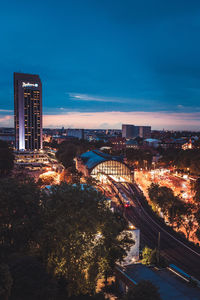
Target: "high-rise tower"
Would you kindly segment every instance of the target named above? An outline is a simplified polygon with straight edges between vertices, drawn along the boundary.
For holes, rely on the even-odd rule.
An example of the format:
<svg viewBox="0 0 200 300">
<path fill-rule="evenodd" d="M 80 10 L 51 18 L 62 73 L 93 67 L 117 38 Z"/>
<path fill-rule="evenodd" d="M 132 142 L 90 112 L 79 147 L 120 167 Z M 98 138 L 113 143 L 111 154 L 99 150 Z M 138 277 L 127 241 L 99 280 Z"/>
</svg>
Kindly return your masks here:
<svg viewBox="0 0 200 300">
<path fill-rule="evenodd" d="M 27 74 L 21 73 L 14 73 L 14 100 L 15 122 L 15 149 L 20 150 L 30 151 L 42 149 L 42 84 L 40 79 L 38 75 Z"/>
</svg>

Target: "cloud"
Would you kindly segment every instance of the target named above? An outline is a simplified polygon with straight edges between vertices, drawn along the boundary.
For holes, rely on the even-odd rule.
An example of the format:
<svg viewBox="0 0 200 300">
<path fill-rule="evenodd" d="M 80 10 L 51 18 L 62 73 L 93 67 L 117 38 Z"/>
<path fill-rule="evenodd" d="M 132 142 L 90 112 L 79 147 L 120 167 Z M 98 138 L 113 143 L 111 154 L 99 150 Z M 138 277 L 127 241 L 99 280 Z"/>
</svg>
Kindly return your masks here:
<svg viewBox="0 0 200 300">
<path fill-rule="evenodd" d="M 186 113 L 182 112 L 178 113 L 166 112 L 146 112 L 142 111 L 136 112 L 127 112 L 114 111 L 110 112 L 89 112 L 85 113 L 81 112 L 72 112 L 52 114 L 43 114 L 43 126 L 51 128 L 60 128 L 64 126 L 66 128 L 86 128 L 90 129 L 94 128 L 100 128 L 104 129 L 109 128 L 121 129 L 121 124 L 150 125 L 154 129 L 160 130 L 164 128 L 164 129 L 175 130 L 189 130 L 200 131 L 200 112 L 192 113 Z M 13 127 L 13 116 L 9 115 L 0 115 L 0 127 Z"/>
<path fill-rule="evenodd" d="M 161 129 L 188 130 L 200 130 L 200 112 L 192 113 L 180 113 L 158 112 L 124 112 L 115 111 L 111 112 L 94 112 L 89 113 L 75 112 L 69 112 L 66 114 L 48 115 L 44 115 L 44 127 L 60 127 L 64 126 L 65 128 L 70 127 L 72 123 L 74 128 L 105 128 L 105 123 L 107 128 L 121 128 L 121 124 L 150 125 L 154 129 Z"/>
<path fill-rule="evenodd" d="M 3 112 L 1 113 L 5 112 L 9 113 L 7 112 L 13 112 L 13 110 L 1 109 L 0 108 L 0 112 Z"/>
<path fill-rule="evenodd" d="M 126 102 L 126 100 L 117 98 L 105 97 L 99 96 L 95 96 L 86 94 L 72 93 L 67 93 L 72 100 L 89 101 L 106 102 L 115 102 L 122 103 Z"/>
<path fill-rule="evenodd" d="M 3 127 L 13 127 L 14 124 L 13 123 L 14 119 L 13 121 L 13 116 L 9 115 L 5 115 L 4 117 L 4 115 L 0 115 L 0 126 Z"/>
</svg>

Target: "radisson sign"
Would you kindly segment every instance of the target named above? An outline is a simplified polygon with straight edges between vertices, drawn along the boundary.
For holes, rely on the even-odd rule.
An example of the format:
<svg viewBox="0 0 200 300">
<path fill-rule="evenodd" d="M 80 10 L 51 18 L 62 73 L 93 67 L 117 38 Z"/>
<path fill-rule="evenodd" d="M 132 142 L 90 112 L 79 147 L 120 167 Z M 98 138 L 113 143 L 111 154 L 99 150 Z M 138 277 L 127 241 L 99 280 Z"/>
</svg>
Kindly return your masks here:
<svg viewBox="0 0 200 300">
<path fill-rule="evenodd" d="M 22 82 L 22 87 L 38 87 L 38 83 L 32 83 L 26 82 Z"/>
</svg>

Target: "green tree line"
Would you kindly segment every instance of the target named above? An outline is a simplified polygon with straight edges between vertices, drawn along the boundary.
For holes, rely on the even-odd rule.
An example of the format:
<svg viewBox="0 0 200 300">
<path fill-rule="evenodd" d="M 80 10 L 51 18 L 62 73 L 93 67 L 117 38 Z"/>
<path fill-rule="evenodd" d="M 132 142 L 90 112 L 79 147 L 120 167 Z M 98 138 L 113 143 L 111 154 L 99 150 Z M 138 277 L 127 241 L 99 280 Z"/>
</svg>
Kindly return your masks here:
<svg viewBox="0 0 200 300">
<path fill-rule="evenodd" d="M 196 207 L 193 203 L 187 203 L 182 199 L 178 196 L 175 196 L 173 190 L 165 186 L 160 186 L 157 184 L 152 183 L 148 189 L 148 191 L 149 197 L 154 207 L 158 210 L 160 209 L 164 215 L 168 217 L 169 220 L 173 227 L 178 229 L 182 226 L 184 227 L 186 234 L 186 238 L 189 239 L 190 235 L 190 234 L 194 228 L 195 215 Z"/>
<path fill-rule="evenodd" d="M 14 166 L 14 156 L 12 148 L 11 148 L 7 142 L 0 140 L 0 178 L 3 177 L 8 176 L 12 170 Z"/>
<path fill-rule="evenodd" d="M 167 167 L 171 166 L 175 166 L 178 169 L 190 174 L 198 176 L 200 175 L 200 149 L 191 149 L 187 150 L 173 149 L 169 149 L 165 150 L 161 149 L 158 149 L 160 153 L 161 156 L 160 163 Z"/>
</svg>

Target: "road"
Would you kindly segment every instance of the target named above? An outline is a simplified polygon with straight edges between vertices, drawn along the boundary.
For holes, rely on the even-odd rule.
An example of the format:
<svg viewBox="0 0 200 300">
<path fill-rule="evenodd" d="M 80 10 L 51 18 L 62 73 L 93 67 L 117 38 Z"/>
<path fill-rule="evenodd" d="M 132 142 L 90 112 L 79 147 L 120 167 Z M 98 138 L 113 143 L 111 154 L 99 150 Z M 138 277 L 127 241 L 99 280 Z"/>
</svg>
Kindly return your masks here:
<svg viewBox="0 0 200 300">
<path fill-rule="evenodd" d="M 181 177 L 178 177 L 173 174 L 169 173 L 168 170 L 161 169 L 163 170 L 155 169 L 157 170 L 145 171 L 135 171 L 135 182 L 140 186 L 141 186 L 143 191 L 145 195 L 148 195 L 148 187 L 153 183 L 157 184 L 161 186 L 165 186 L 173 190 L 174 194 L 177 195 L 181 196 L 181 198 L 187 202 L 189 202 L 193 203 L 193 198 L 194 194 L 191 188 L 191 184 L 189 179 L 185 179 Z"/>
<path fill-rule="evenodd" d="M 180 238 L 173 231 L 160 221 L 156 217 L 146 204 L 146 202 L 144 198 L 140 192 L 137 186 L 132 184 L 128 184 L 126 189 L 124 186 L 124 190 L 129 196 L 132 200 L 132 207 L 125 210 L 125 215 L 127 219 L 140 229 L 141 235 L 141 243 L 150 247 L 153 248 L 157 247 L 158 235 L 160 231 L 161 237 L 160 244 L 161 254 L 165 256 L 169 261 L 169 262 L 174 264 L 190 275 L 195 277 L 196 279 L 200 280 L 200 251 L 194 247 L 190 246 L 190 244 L 184 241 Z"/>
</svg>

